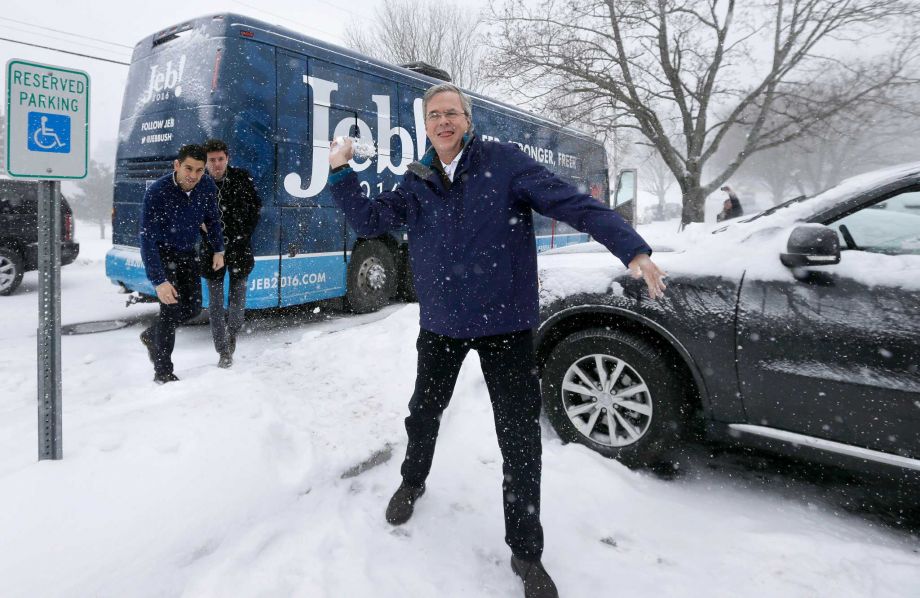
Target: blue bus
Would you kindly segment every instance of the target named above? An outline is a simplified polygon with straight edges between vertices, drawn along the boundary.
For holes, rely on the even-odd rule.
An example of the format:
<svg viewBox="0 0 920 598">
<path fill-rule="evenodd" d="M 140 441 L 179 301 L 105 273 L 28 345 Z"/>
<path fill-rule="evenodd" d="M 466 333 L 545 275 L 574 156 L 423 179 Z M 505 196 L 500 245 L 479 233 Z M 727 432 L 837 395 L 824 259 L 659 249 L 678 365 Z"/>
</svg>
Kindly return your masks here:
<svg viewBox="0 0 920 598">
<path fill-rule="evenodd" d="M 231 13 L 193 19 L 144 38 L 134 50 L 122 107 L 116 163 L 113 214 L 113 246 L 106 256 L 106 274 L 112 282 L 141 295 L 156 295 L 144 272 L 139 250 L 139 221 L 145 188 L 170 170 L 178 147 L 216 137 L 228 142 L 232 164 L 250 171 L 263 203 L 261 219 L 253 238 L 255 266 L 249 278 L 247 309 L 284 307 L 343 296 L 355 311 L 370 311 L 388 302 L 398 293 L 411 298 L 412 288 L 404 233 L 366 240 L 350 229 L 327 188 L 329 139 L 350 134 L 376 143 L 377 156 L 352 162 L 368 195 L 394 188 L 410 163 L 422 157 L 427 148 L 421 98 L 426 88 L 440 81 L 424 74 L 379 61 L 283 28 Z M 515 142 L 538 162 L 607 202 L 609 186 L 604 146 L 584 134 L 479 95 L 472 94 L 475 130 L 485 139 Z M 539 250 L 587 240 L 587 236 L 563 224 L 535 215 Z"/>
</svg>

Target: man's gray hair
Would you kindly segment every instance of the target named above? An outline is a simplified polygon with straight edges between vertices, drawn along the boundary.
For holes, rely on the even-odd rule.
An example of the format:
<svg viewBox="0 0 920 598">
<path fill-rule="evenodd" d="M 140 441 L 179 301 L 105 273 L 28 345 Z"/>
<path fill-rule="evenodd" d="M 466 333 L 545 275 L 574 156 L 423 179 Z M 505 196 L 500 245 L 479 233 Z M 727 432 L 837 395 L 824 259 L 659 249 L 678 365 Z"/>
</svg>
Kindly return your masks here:
<svg viewBox="0 0 920 598">
<path fill-rule="evenodd" d="M 468 95 L 463 92 L 459 87 L 447 82 L 433 85 L 423 94 L 423 115 L 427 116 L 427 106 L 430 99 L 437 94 L 447 92 L 452 92 L 459 95 L 463 109 L 470 123 L 470 130 L 472 130 L 472 105 L 471 100 Z"/>
</svg>

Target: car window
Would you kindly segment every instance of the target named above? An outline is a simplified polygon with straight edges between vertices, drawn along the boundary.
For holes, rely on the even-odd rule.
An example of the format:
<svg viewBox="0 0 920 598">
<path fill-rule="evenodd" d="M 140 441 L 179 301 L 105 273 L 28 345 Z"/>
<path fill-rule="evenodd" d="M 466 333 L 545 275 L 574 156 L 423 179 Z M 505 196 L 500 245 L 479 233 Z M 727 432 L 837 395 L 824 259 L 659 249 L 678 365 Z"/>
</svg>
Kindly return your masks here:
<svg viewBox="0 0 920 598">
<path fill-rule="evenodd" d="M 0 213 L 9 214 L 34 214 L 36 211 L 37 197 L 37 185 L 33 183 L 17 181 L 0 181 Z"/>
<path fill-rule="evenodd" d="M 838 220 L 830 225 L 837 231 L 842 248 L 894 255 L 920 255 L 920 191 L 912 191 L 899 194 L 867 207 Z"/>
</svg>

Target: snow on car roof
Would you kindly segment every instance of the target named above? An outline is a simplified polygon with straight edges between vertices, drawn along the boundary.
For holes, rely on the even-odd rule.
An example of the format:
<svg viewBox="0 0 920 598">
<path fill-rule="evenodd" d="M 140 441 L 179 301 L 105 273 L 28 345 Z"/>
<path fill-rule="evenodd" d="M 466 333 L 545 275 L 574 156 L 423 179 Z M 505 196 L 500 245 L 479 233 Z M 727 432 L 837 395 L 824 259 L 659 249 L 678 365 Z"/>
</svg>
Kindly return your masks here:
<svg viewBox="0 0 920 598">
<path fill-rule="evenodd" d="M 790 229 L 817 214 L 827 211 L 843 200 L 913 176 L 920 176 L 920 161 L 878 170 L 852 177 L 823 192 L 762 217 L 736 221 L 728 225 L 692 224 L 682 232 L 664 237 L 648 236 L 647 240 L 655 252 L 652 259 L 673 278 L 680 276 L 714 276 L 737 281 L 743 274 L 747 279 L 793 281 L 793 270 L 782 265 L 778 256 L 785 251 Z M 564 252 L 540 255 L 541 302 L 546 303 L 564 296 L 586 292 L 623 291 L 615 280 L 626 273 L 624 266 L 597 243 L 583 244 L 583 253 L 573 253 L 578 246 L 571 246 Z M 920 290 L 920 256 L 912 255 L 892 256 L 855 251 L 845 252 L 840 266 L 824 266 L 847 276 L 853 276 L 869 284 L 887 284 Z M 641 226 L 637 230 L 645 236 L 648 228 Z M 666 246 L 672 251 L 661 251 Z"/>
</svg>

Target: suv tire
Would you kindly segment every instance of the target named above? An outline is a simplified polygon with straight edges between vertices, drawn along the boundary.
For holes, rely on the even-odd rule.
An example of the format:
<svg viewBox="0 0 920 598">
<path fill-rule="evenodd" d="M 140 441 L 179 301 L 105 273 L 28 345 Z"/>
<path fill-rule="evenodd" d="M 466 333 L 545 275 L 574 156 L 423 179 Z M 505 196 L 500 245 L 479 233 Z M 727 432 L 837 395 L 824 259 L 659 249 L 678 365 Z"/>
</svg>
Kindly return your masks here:
<svg viewBox="0 0 920 598">
<path fill-rule="evenodd" d="M 666 462 L 670 451 L 678 442 L 685 425 L 690 407 L 684 399 L 678 376 L 674 372 L 670 359 L 652 344 L 634 334 L 603 328 L 596 328 L 575 333 L 563 339 L 553 350 L 542 373 L 543 406 L 548 419 L 563 441 L 580 443 L 607 457 L 617 459 L 631 468 L 654 467 Z M 598 363 L 604 370 L 599 374 Z M 612 424 L 614 435 L 609 433 Z"/>
<path fill-rule="evenodd" d="M 21 283 L 23 276 L 23 264 L 21 256 L 13 249 L 6 247 L 0 247 L 0 296 L 10 295 Z"/>
</svg>

